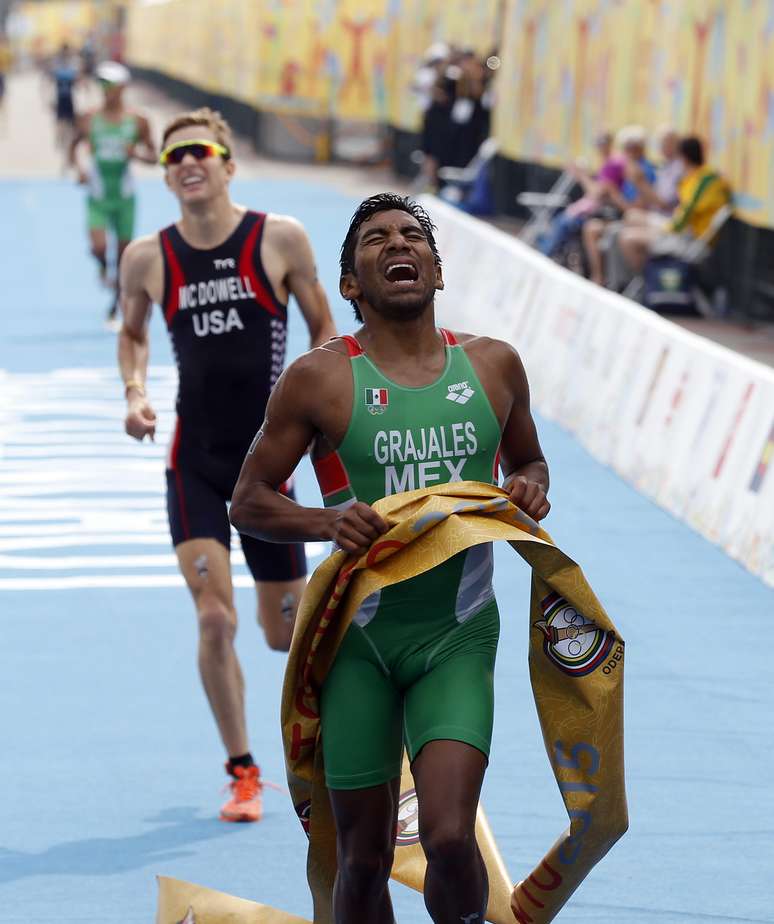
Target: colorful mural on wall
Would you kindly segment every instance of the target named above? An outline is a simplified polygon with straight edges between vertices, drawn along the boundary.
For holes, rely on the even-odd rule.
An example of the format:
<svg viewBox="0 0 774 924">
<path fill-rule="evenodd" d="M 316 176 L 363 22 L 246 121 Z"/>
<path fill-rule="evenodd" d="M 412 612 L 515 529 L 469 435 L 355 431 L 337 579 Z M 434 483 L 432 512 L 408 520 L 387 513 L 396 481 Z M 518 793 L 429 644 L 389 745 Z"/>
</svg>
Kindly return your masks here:
<svg viewBox="0 0 774 924">
<path fill-rule="evenodd" d="M 447 41 L 485 52 L 496 42 L 496 20 L 501 0 L 267 0 L 259 4 L 251 0 L 222 0 L 216 5 L 203 0 L 167 0 L 163 3 L 133 6 L 128 21 L 128 58 L 137 65 L 153 68 L 211 90 L 276 111 L 390 123 L 409 130 L 417 130 L 422 116 L 410 87 L 423 54 L 432 42 Z"/>
<path fill-rule="evenodd" d="M 628 123 L 638 123 L 653 131 L 666 124 L 705 138 L 711 163 L 723 171 L 732 184 L 740 216 L 754 223 L 774 226 L 774 206 L 769 179 L 774 169 L 774 2 L 768 0 L 509 0 L 505 17 L 503 65 L 499 77 L 495 132 L 504 154 L 514 159 L 560 165 L 579 155 L 591 155 L 594 136 L 602 129 L 614 130 Z"/>
<path fill-rule="evenodd" d="M 417 130 L 422 121 L 418 98 L 411 89 L 415 73 L 430 45 L 441 42 L 463 48 L 473 48 L 478 54 L 485 55 L 500 44 L 498 24 L 504 4 L 501 0 L 413 0 L 396 0 L 398 26 L 394 38 L 394 58 L 391 68 L 389 111 L 389 121 L 394 127 L 410 131 Z"/>
<path fill-rule="evenodd" d="M 732 185 L 741 216 L 755 223 L 774 226 L 774 198 L 769 195 L 769 177 L 774 170 L 774 0 L 376 0 L 219 0 L 166 0 L 160 3 L 133 5 L 128 18 L 128 60 L 273 111 L 388 123 L 405 130 L 417 130 L 422 115 L 411 85 L 424 51 L 437 40 L 475 48 L 480 54 L 499 46 L 502 65 L 496 83 L 495 133 L 506 157 L 555 165 L 591 153 L 595 134 L 636 121 L 652 132 L 665 123 L 706 137 L 711 162 L 725 172 Z"/>
<path fill-rule="evenodd" d="M 53 54 L 65 41 L 75 48 L 80 47 L 89 34 L 104 32 L 115 19 L 116 8 L 122 4 L 116 0 L 100 3 L 95 0 L 50 0 L 46 2 L 31 2 L 27 0 L 13 7 L 8 24 L 8 33 L 13 45 L 15 57 L 20 60 L 37 59 Z"/>
</svg>

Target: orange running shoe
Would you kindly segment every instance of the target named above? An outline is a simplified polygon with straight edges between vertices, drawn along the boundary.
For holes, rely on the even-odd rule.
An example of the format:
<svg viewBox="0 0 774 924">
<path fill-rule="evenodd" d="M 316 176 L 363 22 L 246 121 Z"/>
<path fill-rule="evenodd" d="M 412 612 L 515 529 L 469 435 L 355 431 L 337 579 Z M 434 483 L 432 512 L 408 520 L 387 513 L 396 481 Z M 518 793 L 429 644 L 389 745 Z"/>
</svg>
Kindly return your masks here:
<svg viewBox="0 0 774 924">
<path fill-rule="evenodd" d="M 262 791 L 264 784 L 260 778 L 260 771 L 257 766 L 253 765 L 248 767 L 234 767 L 234 780 L 227 785 L 233 795 L 221 808 L 220 816 L 221 820 L 232 822 L 255 822 L 260 821 L 262 814 Z"/>
</svg>

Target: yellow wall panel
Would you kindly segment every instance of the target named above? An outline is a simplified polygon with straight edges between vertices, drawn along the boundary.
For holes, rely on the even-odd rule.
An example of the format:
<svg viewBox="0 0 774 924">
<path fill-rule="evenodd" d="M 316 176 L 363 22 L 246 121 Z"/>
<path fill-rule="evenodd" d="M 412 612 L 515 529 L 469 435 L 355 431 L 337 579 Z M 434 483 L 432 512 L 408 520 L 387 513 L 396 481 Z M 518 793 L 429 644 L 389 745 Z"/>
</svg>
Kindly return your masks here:
<svg viewBox="0 0 774 924">
<path fill-rule="evenodd" d="M 134 3 L 128 17 L 128 60 L 265 109 L 385 123 L 416 131 L 422 118 L 411 85 L 423 52 L 436 40 L 471 46 L 482 54 L 499 44 L 502 65 L 496 84 L 495 132 L 504 154 L 515 159 L 560 165 L 577 156 L 590 156 L 597 132 L 637 121 L 652 131 L 665 123 L 706 137 L 711 162 L 723 170 L 733 185 L 740 213 L 752 222 L 774 225 L 774 200 L 768 186 L 774 167 L 774 0 L 336 0 L 170 0 L 152 5 Z"/>
<path fill-rule="evenodd" d="M 78 49 L 86 37 L 96 26 L 99 20 L 96 3 L 91 0 L 49 0 L 49 2 L 22 2 L 13 8 L 9 28 L 16 52 L 25 55 L 48 55 L 56 51 L 64 41 Z"/>
<path fill-rule="evenodd" d="M 700 134 L 707 141 L 709 160 L 724 172 L 732 184 L 741 216 L 755 223 L 774 225 L 774 207 L 769 184 L 774 158 L 774 1 L 764 0 L 507 0 L 495 133 L 505 154 L 511 158 L 560 165 L 579 155 L 591 156 L 593 137 L 602 129 L 614 130 L 634 121 L 652 131 L 667 122 L 681 131 Z"/>
</svg>

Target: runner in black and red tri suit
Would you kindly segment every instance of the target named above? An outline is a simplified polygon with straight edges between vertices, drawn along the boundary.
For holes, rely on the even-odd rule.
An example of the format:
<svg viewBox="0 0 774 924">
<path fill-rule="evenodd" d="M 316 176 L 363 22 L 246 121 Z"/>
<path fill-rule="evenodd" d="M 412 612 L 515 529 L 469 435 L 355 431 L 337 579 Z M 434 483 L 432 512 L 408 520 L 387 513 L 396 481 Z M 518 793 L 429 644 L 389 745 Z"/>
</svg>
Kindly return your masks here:
<svg viewBox="0 0 774 924">
<path fill-rule="evenodd" d="M 244 709 L 244 682 L 233 644 L 237 624 L 229 559 L 230 531 L 227 508 L 245 456 L 261 424 L 269 394 L 284 365 L 288 298 L 293 294 L 306 321 L 312 348 L 335 335 L 326 297 L 318 281 L 311 248 L 303 227 L 291 217 L 253 212 L 231 202 L 228 185 L 234 172 L 230 131 L 218 113 L 203 109 L 177 117 L 164 131 L 162 158 L 168 186 L 180 201 L 182 220 L 156 234 L 134 241 L 125 251 L 121 265 L 122 330 L 119 336 L 119 361 L 127 396 L 126 432 L 139 440 L 155 435 L 156 417 L 145 392 L 148 351 L 147 325 L 153 302 L 160 304 L 170 334 L 179 374 L 177 416 L 167 462 L 167 503 L 171 533 L 180 567 L 195 601 L 199 625 L 199 666 L 203 684 L 229 758 L 226 767 L 233 778 L 231 799 L 222 807 L 221 818 L 231 821 L 258 821 L 261 814 L 261 779 L 249 750 Z M 276 545 L 241 536 L 242 549 L 257 587 L 259 620 L 270 648 L 287 651 L 306 572 L 303 544 Z"/>
<path fill-rule="evenodd" d="M 287 315 L 287 305 L 278 300 L 262 266 L 260 251 L 267 215 L 247 210 L 231 236 L 219 246 L 204 251 L 188 244 L 174 224 L 160 233 L 164 267 L 163 309 L 179 371 L 177 418 L 167 462 L 168 515 L 175 547 L 194 537 L 213 536 L 228 549 L 231 534 L 224 504 L 230 500 L 245 454 L 262 420 L 270 392 L 284 365 Z M 241 536 L 243 552 L 256 581 L 292 581 L 306 574 L 304 550 L 298 543 L 279 546 Z M 267 628 L 268 644 L 285 650 L 289 623 L 283 626 L 280 640 Z"/>
</svg>

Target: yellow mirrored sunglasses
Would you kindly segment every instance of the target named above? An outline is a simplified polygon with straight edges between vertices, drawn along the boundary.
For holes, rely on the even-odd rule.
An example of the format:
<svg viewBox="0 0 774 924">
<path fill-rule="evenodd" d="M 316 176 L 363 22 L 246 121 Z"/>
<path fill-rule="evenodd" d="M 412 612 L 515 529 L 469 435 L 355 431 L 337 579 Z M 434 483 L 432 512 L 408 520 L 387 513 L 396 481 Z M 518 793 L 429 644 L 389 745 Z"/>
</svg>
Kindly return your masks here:
<svg viewBox="0 0 774 924">
<path fill-rule="evenodd" d="M 230 158 L 230 152 L 228 148 L 214 141 L 198 139 L 177 142 L 170 145 L 161 152 L 159 162 L 163 167 L 172 164 L 180 164 L 184 158 L 186 154 L 190 154 L 197 160 L 202 160 L 211 157 L 220 156 L 224 159 Z"/>
</svg>

